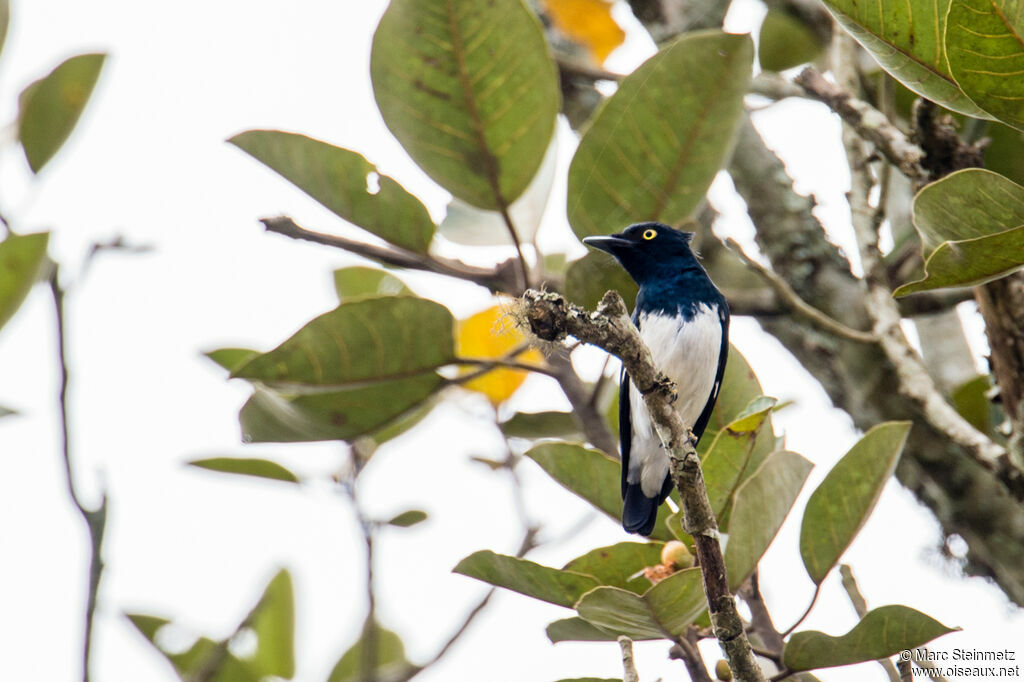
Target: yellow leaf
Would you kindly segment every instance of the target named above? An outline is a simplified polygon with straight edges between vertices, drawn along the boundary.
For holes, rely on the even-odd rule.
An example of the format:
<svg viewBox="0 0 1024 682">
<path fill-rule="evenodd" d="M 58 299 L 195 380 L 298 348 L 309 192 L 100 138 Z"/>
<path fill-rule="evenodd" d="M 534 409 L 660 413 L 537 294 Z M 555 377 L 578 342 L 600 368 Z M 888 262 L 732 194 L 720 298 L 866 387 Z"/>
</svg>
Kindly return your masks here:
<svg viewBox="0 0 1024 682">
<path fill-rule="evenodd" d="M 500 358 L 526 342 L 524 335 L 506 320 L 501 306 L 493 306 L 458 323 L 456 344 L 458 357 L 485 360 Z M 509 398 L 525 380 L 528 371 L 500 368 L 490 371 L 463 384 L 464 388 L 483 393 L 495 407 Z M 516 361 L 540 365 L 544 360 L 536 349 L 530 349 L 516 356 Z M 477 368 L 467 367 L 462 370 L 463 374 L 475 372 Z"/>
<path fill-rule="evenodd" d="M 549 16 L 558 30 L 571 40 L 588 48 L 592 56 L 598 64 L 603 63 L 610 53 L 622 44 L 626 34 L 611 16 L 612 1 L 606 0 L 545 0 L 545 5 Z"/>
</svg>

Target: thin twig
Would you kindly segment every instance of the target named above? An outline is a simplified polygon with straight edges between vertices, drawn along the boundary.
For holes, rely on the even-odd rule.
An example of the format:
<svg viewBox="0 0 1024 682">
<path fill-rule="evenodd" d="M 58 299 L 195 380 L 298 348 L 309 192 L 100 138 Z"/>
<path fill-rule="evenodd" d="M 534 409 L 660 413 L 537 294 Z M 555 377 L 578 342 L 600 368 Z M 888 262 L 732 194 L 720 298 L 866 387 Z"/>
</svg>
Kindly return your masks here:
<svg viewBox="0 0 1024 682">
<path fill-rule="evenodd" d="M 105 491 L 101 493 L 100 505 L 96 508 L 90 509 L 84 505 L 75 485 L 72 463 L 72 449 L 69 431 L 69 411 L 68 398 L 69 372 L 67 360 L 67 335 L 64 306 L 65 293 L 59 283 L 59 267 L 54 263 L 49 280 L 54 307 L 57 331 L 59 382 L 59 405 L 61 450 L 68 492 L 74 506 L 85 521 L 89 531 L 90 541 L 90 558 L 89 581 L 86 605 L 82 656 L 82 682 L 90 682 L 90 659 L 98 592 L 104 567 L 102 551 L 107 514 L 107 499 Z"/>
<path fill-rule="evenodd" d="M 806 98 L 807 96 L 804 90 L 785 77 L 775 72 L 763 71 L 751 80 L 749 90 L 751 94 L 762 96 L 777 102 L 791 97 Z"/>
<path fill-rule="evenodd" d="M 775 291 L 783 303 L 825 331 L 862 343 L 877 343 L 879 339 L 876 334 L 851 328 L 804 301 L 784 279 L 746 254 L 737 241 L 732 238 L 728 238 L 725 243 L 750 268 L 766 281 Z"/>
<path fill-rule="evenodd" d="M 468 265 L 460 261 L 429 254 L 416 253 L 394 246 L 379 246 L 337 236 L 307 230 L 297 225 L 290 217 L 281 216 L 260 219 L 267 231 L 299 240 L 305 240 L 340 249 L 389 265 L 436 273 L 476 283 L 493 291 L 515 295 L 519 292 L 516 278 L 514 258 L 492 268 L 484 268 Z"/>
<path fill-rule="evenodd" d="M 505 368 L 538 373 L 557 379 L 558 375 L 555 371 L 545 366 L 521 362 L 510 359 L 500 358 L 473 358 L 459 357 L 455 359 L 453 364 L 464 365 L 471 365 L 479 368 L 485 373 L 497 368 Z"/>
<path fill-rule="evenodd" d="M 915 182 L 927 182 L 928 174 L 921 165 L 926 153 L 892 123 L 885 114 L 838 85 L 829 81 L 813 67 L 807 67 L 795 78 L 795 83 L 804 89 L 809 96 L 824 103 L 836 113 L 864 139 L 868 141 L 893 165 Z"/>
<path fill-rule="evenodd" d="M 655 430 L 669 455 L 672 477 L 680 494 L 684 516 L 684 530 L 693 537 L 714 632 L 736 679 L 755 682 L 766 679 L 753 654 L 733 597 L 729 589 L 716 518 L 709 502 L 698 456 L 692 442 L 692 436 L 672 404 L 673 388 L 671 382 L 658 372 L 651 359 L 650 353 L 628 315 L 624 302 L 616 292 L 608 292 L 592 314 L 570 303 L 558 294 L 532 291 L 524 293 L 522 314 L 535 335 L 546 341 L 560 341 L 569 335 L 620 357 L 633 383 L 644 397 Z"/>
<path fill-rule="evenodd" d="M 683 635 L 677 638 L 675 644 L 670 648 L 669 658 L 683 661 L 692 682 L 711 682 L 711 678 L 697 645 L 697 635 L 696 628 L 692 625 L 687 627 Z"/>
<path fill-rule="evenodd" d="M 811 601 L 804 612 L 793 625 L 780 634 L 784 638 L 790 634 L 807 618 L 815 604 L 820 594 L 822 586 L 822 583 L 818 583 L 815 588 Z"/>
<path fill-rule="evenodd" d="M 585 437 L 590 443 L 610 456 L 615 458 L 619 457 L 617 442 L 604 418 L 604 415 L 591 404 L 589 391 L 574 369 L 568 348 L 554 347 L 547 355 L 548 363 L 554 372 L 561 388 L 572 407 L 574 415 L 578 421 Z"/>
<path fill-rule="evenodd" d="M 625 636 L 619 636 L 618 641 L 621 650 L 624 673 L 623 682 L 639 682 L 639 676 L 634 662 L 632 640 Z"/>
<path fill-rule="evenodd" d="M 840 572 L 842 585 L 858 616 L 862 620 L 868 611 L 865 600 L 858 587 L 849 565 L 841 564 L 839 568 Z M 900 676 L 898 671 L 892 661 L 887 659 L 879 659 L 878 662 L 885 671 L 891 682 L 900 682 Z"/>
<path fill-rule="evenodd" d="M 747 604 L 751 612 L 751 631 L 757 634 L 767 649 L 767 651 L 757 653 L 771 659 L 781 666 L 781 659 L 784 646 L 783 636 L 776 629 L 759 588 L 759 577 L 757 569 L 740 589 L 740 595 Z"/>
<path fill-rule="evenodd" d="M 972 425 L 949 404 L 938 389 L 921 358 L 911 345 L 902 331 L 900 313 L 886 279 L 886 268 L 879 248 L 875 214 L 869 209 L 869 194 L 874 183 L 862 141 L 853 127 L 844 124 L 843 140 L 851 170 L 851 188 L 848 195 L 854 232 L 859 248 L 868 291 L 864 302 L 882 349 L 897 374 L 900 392 L 914 402 L 925 418 L 934 428 L 962 447 L 975 461 L 996 474 L 1007 484 L 1007 489 L 1019 499 L 1024 499 L 1024 487 L 1013 483 L 1021 479 L 1006 450 Z M 847 49 L 849 59 L 855 59 L 852 46 Z"/>
</svg>

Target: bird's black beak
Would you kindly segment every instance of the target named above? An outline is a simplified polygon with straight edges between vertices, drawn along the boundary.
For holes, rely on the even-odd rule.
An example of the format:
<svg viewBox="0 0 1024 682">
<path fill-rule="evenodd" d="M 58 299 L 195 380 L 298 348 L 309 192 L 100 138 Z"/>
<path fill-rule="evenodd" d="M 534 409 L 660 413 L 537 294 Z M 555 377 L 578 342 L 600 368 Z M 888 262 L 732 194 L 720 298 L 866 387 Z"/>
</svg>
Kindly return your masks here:
<svg viewBox="0 0 1024 682">
<path fill-rule="evenodd" d="M 594 248 L 604 251 L 614 256 L 626 249 L 632 247 L 633 243 L 629 240 L 625 239 L 618 235 L 614 234 L 606 236 L 591 236 L 583 238 L 583 243 Z"/>
</svg>

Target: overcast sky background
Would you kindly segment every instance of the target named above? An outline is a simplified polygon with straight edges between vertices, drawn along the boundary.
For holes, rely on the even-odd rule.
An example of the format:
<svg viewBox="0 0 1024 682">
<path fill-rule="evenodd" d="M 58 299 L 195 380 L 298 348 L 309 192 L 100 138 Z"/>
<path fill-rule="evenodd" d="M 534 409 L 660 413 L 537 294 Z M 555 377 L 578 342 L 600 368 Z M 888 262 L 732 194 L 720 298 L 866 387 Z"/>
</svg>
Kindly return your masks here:
<svg viewBox="0 0 1024 682">
<path fill-rule="evenodd" d="M 71 140 L 39 178 L 32 180 L 19 148 L 9 143 L 0 152 L 0 205 L 19 233 L 52 228 L 51 250 L 73 288 L 68 300 L 75 466 L 89 501 L 106 485 L 111 501 L 93 672 L 97 681 L 175 679 L 171 669 L 123 618 L 124 611 L 161 615 L 218 639 L 231 632 L 279 566 L 291 569 L 297 591 L 298 680 L 320 681 L 355 638 L 365 613 L 362 546 L 348 503 L 325 484 L 298 487 L 186 469 L 184 460 L 215 455 L 272 457 L 303 474 L 327 474 L 345 462 L 337 445 L 241 446 L 235 413 L 249 391 L 200 356 L 201 351 L 232 344 L 268 349 L 335 304 L 330 272 L 356 260 L 338 251 L 264 234 L 255 219 L 284 212 L 310 228 L 360 236 L 283 180 L 222 140 L 249 127 L 296 130 L 361 152 L 425 200 L 436 218 L 442 218 L 447 195 L 427 180 L 387 132 L 374 106 L 368 75 L 370 40 L 385 2 L 184 1 L 169 10 L 129 0 L 13 0 L 11 28 L 0 65 L 0 119 L 14 120 L 17 93 L 69 55 L 96 50 L 111 54 L 92 101 Z M 49 292 L 38 286 L 16 318 L 0 334 L 0 403 L 23 413 L 0 421 L 0 653 L 4 680 L 79 680 L 81 623 L 87 573 L 85 528 L 69 502 L 58 455 L 54 326 Z M 507 480 L 469 462 L 469 455 L 500 456 L 503 446 L 482 399 L 464 395 L 379 452 L 360 480 L 368 512 L 383 517 L 413 507 L 430 511 L 431 521 L 412 530 L 386 530 L 379 544 L 380 619 L 403 636 L 411 661 L 429 658 L 486 587 L 449 571 L 461 557 L 483 547 L 512 553 L 521 539 Z M 936 642 L 937 649 L 1019 647 L 1024 617 L 984 580 L 964 580 L 936 552 L 939 527 L 909 494 L 890 482 L 875 513 L 847 554 L 870 606 L 903 602 L 964 630 Z M 500 681 L 622 676 L 615 644 L 548 644 L 543 626 L 569 611 L 503 592 L 449 657 L 417 679 Z M 857 439 L 851 425 L 800 367 L 749 320 L 736 320 L 731 337 L 752 363 L 768 394 L 797 403 L 775 419 L 789 446 L 817 464 L 797 509 L 836 459 Z M 819 105 L 788 102 L 758 116 L 758 123 L 799 180 L 799 190 L 818 195 L 821 214 L 845 245 L 845 175 L 836 121 Z M 796 552 L 799 514 L 793 515 L 762 564 L 761 584 L 780 630 L 800 615 L 813 591 Z M 553 535 L 572 527 L 589 510 L 527 461 L 521 468 L 531 509 Z M 628 539 L 618 526 L 602 517 L 569 541 L 537 550 L 530 558 L 556 566 L 591 548 Z M 423 275 L 406 277 L 418 294 L 440 299 L 460 318 L 490 305 L 485 291 Z M 807 625 L 838 635 L 854 625 L 855 615 L 833 575 Z M 681 679 L 685 674 L 663 643 L 638 646 L 641 679 Z M 727 180 L 716 183 L 711 195 L 724 214 L 720 231 L 748 240 L 751 230 Z M 540 242 L 581 252 L 564 222 L 564 182 L 558 184 Z M 90 244 L 117 236 L 154 249 L 143 255 L 102 255 L 85 274 L 80 266 Z M 536 378 L 515 398 L 515 407 L 532 410 L 558 406 L 548 379 Z M 649 41 L 635 35 L 608 66 L 628 71 L 652 51 Z M 756 28 L 763 10 L 754 2 L 736 2 L 728 26 L 737 32 Z M 881 680 L 881 670 L 874 664 L 819 673 L 821 680 Z M 559 163 L 566 168 L 573 143 L 566 134 Z M 591 352 L 580 365 L 592 374 L 600 356 Z M 717 646 L 710 641 L 703 651 L 713 665 Z"/>
</svg>

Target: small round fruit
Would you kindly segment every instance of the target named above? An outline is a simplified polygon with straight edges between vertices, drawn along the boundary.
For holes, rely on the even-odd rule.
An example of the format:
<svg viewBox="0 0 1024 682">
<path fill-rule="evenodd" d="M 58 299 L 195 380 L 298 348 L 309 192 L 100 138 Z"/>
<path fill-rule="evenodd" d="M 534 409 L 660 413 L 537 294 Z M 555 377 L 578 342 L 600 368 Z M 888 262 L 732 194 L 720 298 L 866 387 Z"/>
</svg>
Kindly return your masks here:
<svg viewBox="0 0 1024 682">
<path fill-rule="evenodd" d="M 663 548 L 661 554 L 662 563 L 675 569 L 679 570 L 692 567 L 695 563 L 695 559 L 685 544 L 677 540 L 673 540 L 666 543 Z"/>
<path fill-rule="evenodd" d="M 726 661 L 723 659 L 718 661 L 715 666 L 715 672 L 717 679 L 726 682 L 733 679 L 732 671 L 730 669 Z"/>
</svg>

